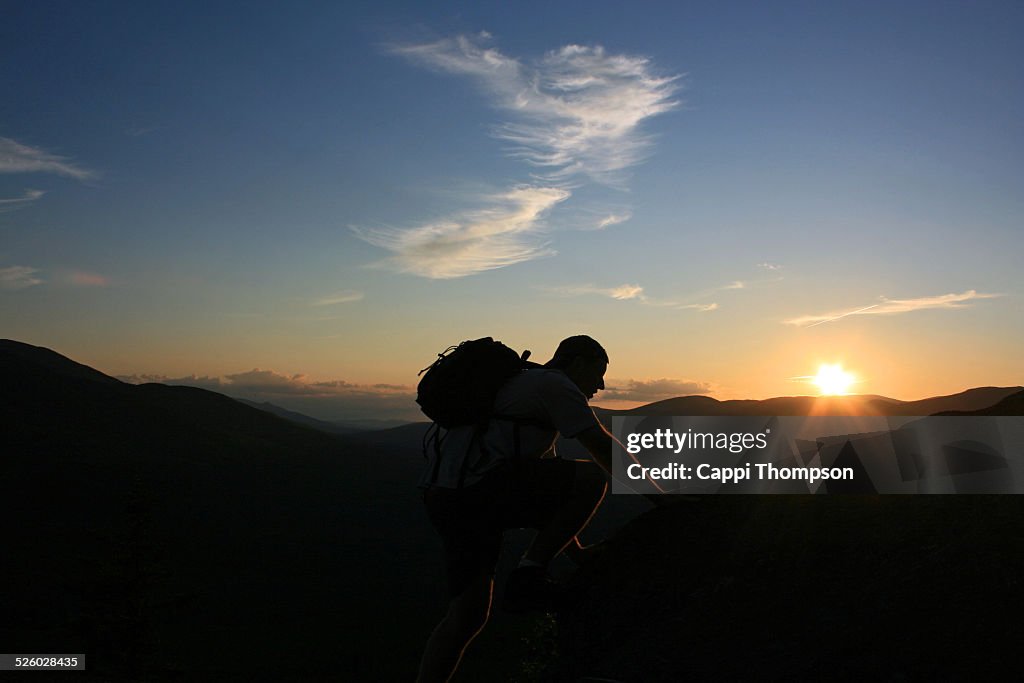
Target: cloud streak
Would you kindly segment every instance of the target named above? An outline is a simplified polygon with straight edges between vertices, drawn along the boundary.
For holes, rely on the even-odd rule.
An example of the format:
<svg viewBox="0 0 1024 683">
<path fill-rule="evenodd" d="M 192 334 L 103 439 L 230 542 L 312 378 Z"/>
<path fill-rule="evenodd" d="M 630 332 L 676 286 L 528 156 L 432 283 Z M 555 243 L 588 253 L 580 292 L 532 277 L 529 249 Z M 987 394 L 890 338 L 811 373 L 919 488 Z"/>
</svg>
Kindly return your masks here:
<svg viewBox="0 0 1024 683">
<path fill-rule="evenodd" d="M 543 289 L 564 296 L 600 295 L 618 300 L 639 299 L 644 301 L 643 287 L 633 284 L 625 284 L 615 287 L 603 288 L 588 284 L 581 285 L 571 285 L 559 287 L 548 287 Z"/>
<path fill-rule="evenodd" d="M 96 176 L 95 172 L 79 165 L 68 158 L 52 154 L 41 149 L 22 144 L 10 138 L 0 137 L 0 173 L 28 173 L 37 172 L 57 174 L 81 180 L 87 180 Z"/>
<path fill-rule="evenodd" d="M 494 136 L 512 144 L 509 154 L 548 171 L 546 178 L 563 180 L 581 174 L 601 183 L 619 184 L 622 172 L 642 160 L 651 140 L 637 130 L 643 121 L 679 106 L 673 96 L 678 89 L 678 76 L 657 75 L 647 57 L 609 54 L 600 46 L 568 45 L 548 53 L 535 63 L 525 64 L 483 44 L 489 36 L 484 34 L 474 37 L 461 36 L 425 44 L 394 46 L 392 51 L 421 64 L 449 73 L 475 78 L 493 99 L 493 104 L 511 114 L 511 119 L 495 127 Z"/>
<path fill-rule="evenodd" d="M 90 272 L 74 270 L 70 271 L 50 271 L 49 278 L 50 286 L 84 288 L 107 287 L 112 284 L 111 278 L 101 274 Z M 42 284 L 47 281 L 41 278 L 39 269 L 23 266 L 11 266 L 0 269 L 0 289 L 9 290 L 19 290 Z"/>
<path fill-rule="evenodd" d="M 709 383 L 687 380 L 661 378 L 663 379 L 643 380 L 628 379 L 624 380 L 608 380 L 608 388 L 599 394 L 599 400 L 621 400 L 649 402 L 696 394 L 705 395 L 711 393 L 712 387 Z"/>
<path fill-rule="evenodd" d="M 317 307 L 328 306 L 354 302 L 364 299 L 364 293 L 359 291 L 345 290 L 313 301 L 310 305 Z"/>
<path fill-rule="evenodd" d="M 968 307 L 969 303 L 975 300 L 999 297 L 1002 294 L 980 293 L 974 290 L 968 290 L 959 294 L 952 293 L 948 294 L 910 299 L 890 299 L 880 296 L 880 303 L 843 311 L 837 311 L 821 314 L 804 315 L 784 320 L 784 324 L 802 327 L 812 327 L 856 315 L 892 315 L 927 309 L 956 309 Z"/>
<path fill-rule="evenodd" d="M 66 274 L 66 279 L 69 284 L 76 287 L 108 287 L 111 283 L 111 279 L 104 275 L 96 273 L 81 271 L 73 271 Z"/>
<path fill-rule="evenodd" d="M 542 219 L 550 209 L 570 196 L 569 190 L 551 187 L 519 186 L 503 194 L 490 197 L 491 206 L 452 218 L 404 230 L 392 229 L 353 230 L 366 241 L 393 253 L 382 264 L 398 271 L 434 279 L 449 279 L 462 277 L 554 254 L 542 237 Z"/>
<path fill-rule="evenodd" d="M 34 268 L 23 266 L 11 266 L 0 268 L 0 290 L 20 290 L 41 284 L 45 281 L 35 276 L 39 271 Z"/>
<path fill-rule="evenodd" d="M 0 199 L 0 212 L 15 209 L 40 199 L 45 193 L 44 191 L 31 189 L 27 189 L 21 197 Z"/>
<path fill-rule="evenodd" d="M 611 226 L 617 225 L 629 221 L 632 217 L 632 212 L 627 211 L 619 214 L 610 214 L 598 222 L 595 229 L 601 230 Z"/>
<path fill-rule="evenodd" d="M 622 301 L 629 300 L 634 300 L 644 305 L 665 308 L 671 308 L 679 310 L 697 310 L 703 312 L 715 311 L 719 307 L 717 303 L 682 303 L 677 301 L 654 298 L 646 294 L 642 286 L 635 284 L 625 284 L 614 287 L 598 287 L 590 284 L 544 287 L 540 289 L 564 296 L 599 295 Z"/>
</svg>

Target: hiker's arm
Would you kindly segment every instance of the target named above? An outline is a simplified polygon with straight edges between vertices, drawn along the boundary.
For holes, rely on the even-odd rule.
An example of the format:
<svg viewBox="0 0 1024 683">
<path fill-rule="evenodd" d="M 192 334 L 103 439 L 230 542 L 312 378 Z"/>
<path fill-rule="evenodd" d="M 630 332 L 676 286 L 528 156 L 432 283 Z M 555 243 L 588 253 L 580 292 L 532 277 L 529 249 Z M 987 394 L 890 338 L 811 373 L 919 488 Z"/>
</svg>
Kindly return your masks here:
<svg viewBox="0 0 1024 683">
<path fill-rule="evenodd" d="M 605 429 L 603 425 L 597 424 L 580 433 L 576 437 L 592 456 L 595 462 L 611 476 L 613 476 L 612 454 L 615 437 Z M 647 481 L 653 488 L 655 493 L 664 493 L 660 486 L 648 476 Z M 629 458 L 636 462 L 635 458 L 622 447 L 622 452 L 626 453 Z"/>
<path fill-rule="evenodd" d="M 613 474 L 612 456 L 613 442 L 613 436 L 600 424 L 596 424 L 580 433 L 575 437 L 586 449 L 591 455 L 596 463 L 610 475 Z"/>
</svg>

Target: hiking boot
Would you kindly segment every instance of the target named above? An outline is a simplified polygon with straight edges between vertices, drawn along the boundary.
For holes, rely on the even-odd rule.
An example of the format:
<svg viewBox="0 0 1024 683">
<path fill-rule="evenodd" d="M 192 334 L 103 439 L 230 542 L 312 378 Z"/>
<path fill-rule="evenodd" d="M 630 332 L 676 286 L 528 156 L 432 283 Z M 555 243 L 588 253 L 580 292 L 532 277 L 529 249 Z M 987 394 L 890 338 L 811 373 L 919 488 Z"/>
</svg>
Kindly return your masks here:
<svg viewBox="0 0 1024 683">
<path fill-rule="evenodd" d="M 549 611 L 558 609 L 563 602 L 563 590 L 561 584 L 548 577 L 544 567 L 536 566 L 516 568 L 509 576 L 505 586 L 504 597 L 502 607 L 505 612 L 512 613 L 520 613 L 530 611 Z"/>
</svg>

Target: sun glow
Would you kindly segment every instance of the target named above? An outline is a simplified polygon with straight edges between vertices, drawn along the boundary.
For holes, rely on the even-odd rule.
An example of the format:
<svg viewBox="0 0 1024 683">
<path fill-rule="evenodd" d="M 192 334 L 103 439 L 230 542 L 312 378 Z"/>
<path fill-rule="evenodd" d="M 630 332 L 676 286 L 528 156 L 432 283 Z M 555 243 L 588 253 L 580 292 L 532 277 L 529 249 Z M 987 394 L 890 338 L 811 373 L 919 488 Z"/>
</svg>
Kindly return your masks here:
<svg viewBox="0 0 1024 683">
<path fill-rule="evenodd" d="M 812 380 L 814 384 L 818 386 L 821 395 L 846 395 L 850 386 L 856 381 L 855 377 L 842 369 L 841 365 L 837 364 L 822 364 L 819 368 L 817 375 Z"/>
</svg>

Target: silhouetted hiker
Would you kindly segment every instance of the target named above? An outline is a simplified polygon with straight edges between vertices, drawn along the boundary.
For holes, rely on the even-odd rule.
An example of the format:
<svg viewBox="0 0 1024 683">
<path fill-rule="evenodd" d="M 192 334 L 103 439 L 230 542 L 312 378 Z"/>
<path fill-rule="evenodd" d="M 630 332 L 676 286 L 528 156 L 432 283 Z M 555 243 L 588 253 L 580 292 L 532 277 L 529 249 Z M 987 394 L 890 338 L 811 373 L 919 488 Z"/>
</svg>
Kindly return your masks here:
<svg viewBox="0 0 1024 683">
<path fill-rule="evenodd" d="M 510 612 L 551 607 L 558 597 L 557 586 L 547 575 L 547 564 L 561 551 L 578 558 L 588 553 L 576 539 L 604 497 L 607 487 L 603 470 L 611 474 L 613 438 L 595 417 L 587 401 L 603 388 L 609 357 L 601 345 L 589 336 L 582 335 L 565 338 L 545 366 L 520 371 L 500 388 L 493 406 L 494 416 L 482 431 L 473 426 L 457 427 L 448 432 L 437 452 L 432 453 L 421 482 L 428 516 L 443 540 L 450 601 L 448 611 L 428 640 L 421 662 L 418 681 L 446 681 L 452 675 L 467 645 L 484 627 L 490 612 L 494 571 L 499 555 L 503 531 L 512 528 L 535 528 L 539 532 L 506 583 L 504 608 Z M 593 457 L 593 461 L 561 459 L 554 454 L 554 445 L 558 435 L 579 440 Z"/>
</svg>

